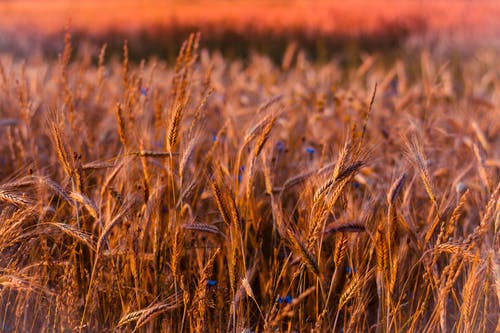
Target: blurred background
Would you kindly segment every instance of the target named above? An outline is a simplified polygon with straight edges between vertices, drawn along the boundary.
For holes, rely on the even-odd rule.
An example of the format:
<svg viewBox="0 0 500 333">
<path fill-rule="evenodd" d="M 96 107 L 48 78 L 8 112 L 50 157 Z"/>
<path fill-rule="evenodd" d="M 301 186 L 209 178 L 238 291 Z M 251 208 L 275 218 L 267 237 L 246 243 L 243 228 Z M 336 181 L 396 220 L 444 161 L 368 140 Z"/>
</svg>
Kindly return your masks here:
<svg viewBox="0 0 500 333">
<path fill-rule="evenodd" d="M 201 31 L 203 47 L 220 51 L 227 57 L 246 57 L 252 52 L 266 53 L 276 60 L 280 59 L 288 45 L 294 44 L 305 50 L 310 57 L 320 61 L 328 59 L 332 54 L 343 52 L 379 51 L 384 52 L 400 50 L 402 46 L 438 44 L 445 50 L 451 49 L 466 52 L 468 48 L 479 46 L 498 46 L 500 33 L 500 0 L 456 0 L 452 1 L 436 0 L 351 0 L 337 1 L 315 0 L 211 0 L 169 0 L 0 0 L 0 51 L 8 51 L 20 56 L 27 56 L 37 50 L 45 55 L 56 55 L 61 49 L 65 27 L 68 23 L 75 41 L 86 41 L 93 45 L 107 43 L 111 53 L 121 51 L 124 39 L 128 40 L 132 59 L 139 59 L 154 56 L 171 59 L 175 56 L 181 43 L 191 31 Z"/>
</svg>

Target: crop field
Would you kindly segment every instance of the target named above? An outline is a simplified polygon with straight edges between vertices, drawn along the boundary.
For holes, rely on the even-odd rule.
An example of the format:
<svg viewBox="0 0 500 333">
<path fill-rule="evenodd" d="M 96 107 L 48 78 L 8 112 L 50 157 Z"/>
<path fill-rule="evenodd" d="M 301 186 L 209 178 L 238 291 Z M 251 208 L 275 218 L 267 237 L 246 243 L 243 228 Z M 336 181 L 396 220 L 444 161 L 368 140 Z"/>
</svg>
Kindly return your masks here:
<svg viewBox="0 0 500 333">
<path fill-rule="evenodd" d="M 299 44 L 290 43 L 277 61 L 253 51 L 244 59 L 229 59 L 216 50 L 203 49 L 203 36 L 194 32 L 183 42 L 176 60 L 169 63 L 155 56 L 138 62 L 131 58 L 134 46 L 122 41 L 119 56 L 110 56 L 106 44 L 96 48 L 79 45 L 67 30 L 58 58 L 36 54 L 26 59 L 4 51 L 0 53 L 0 332 L 494 332 L 500 329 L 500 53 L 478 47 L 465 53 L 444 53 L 425 47 L 390 54 L 360 51 L 355 62 L 338 55 L 317 63 Z"/>
</svg>

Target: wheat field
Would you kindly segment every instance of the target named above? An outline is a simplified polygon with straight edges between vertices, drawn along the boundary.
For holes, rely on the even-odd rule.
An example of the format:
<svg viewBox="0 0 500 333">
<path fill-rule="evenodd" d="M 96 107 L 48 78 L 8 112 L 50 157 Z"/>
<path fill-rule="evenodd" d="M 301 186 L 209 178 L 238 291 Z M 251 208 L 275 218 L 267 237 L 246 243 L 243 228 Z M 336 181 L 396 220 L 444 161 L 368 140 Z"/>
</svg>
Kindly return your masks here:
<svg viewBox="0 0 500 333">
<path fill-rule="evenodd" d="M 291 44 L 279 64 L 254 53 L 248 61 L 229 61 L 217 53 L 199 48 L 199 35 L 193 34 L 183 45 L 174 65 L 155 59 L 133 63 L 126 42 L 119 58 L 106 58 L 106 45 L 99 51 L 75 50 L 68 32 L 60 58 L 21 60 L 5 53 L 0 56 L 0 330 L 4 332 L 487 332 L 500 331 L 500 145 L 500 60 L 498 53 L 483 51 L 454 60 L 436 56 L 431 48 L 388 61 L 375 54 L 364 54 L 360 65 L 346 67 L 337 58 L 321 65 L 307 59 L 303 51 Z"/>
</svg>

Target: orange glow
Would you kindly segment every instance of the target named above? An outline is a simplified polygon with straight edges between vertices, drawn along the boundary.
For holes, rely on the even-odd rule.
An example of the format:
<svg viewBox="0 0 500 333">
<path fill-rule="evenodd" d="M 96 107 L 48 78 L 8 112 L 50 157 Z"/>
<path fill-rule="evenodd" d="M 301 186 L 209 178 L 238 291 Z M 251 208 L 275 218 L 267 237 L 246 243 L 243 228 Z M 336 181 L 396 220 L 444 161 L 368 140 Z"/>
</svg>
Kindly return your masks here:
<svg viewBox="0 0 500 333">
<path fill-rule="evenodd" d="M 127 30 L 159 24 L 168 24 L 173 22 L 200 25 L 207 23 L 229 25 L 235 29 L 251 24 L 258 28 L 278 28 L 297 27 L 309 30 L 331 32 L 352 33 L 369 32 L 375 30 L 383 23 L 397 22 L 408 26 L 423 21 L 428 30 L 451 32 L 475 30 L 494 34 L 500 32 L 500 1 L 481 0 L 477 1 L 458 0 L 452 1 L 402 1 L 390 0 L 374 1 L 366 0 L 328 1 L 324 0 L 310 1 L 301 0 L 255 1 L 204 0 L 190 1 L 146 0 L 91 0 L 81 1 L 47 0 L 0 0 L 0 27 L 27 29 L 33 29 L 49 32 L 60 30 L 70 18 L 74 28 L 95 32 L 112 27 Z"/>
</svg>

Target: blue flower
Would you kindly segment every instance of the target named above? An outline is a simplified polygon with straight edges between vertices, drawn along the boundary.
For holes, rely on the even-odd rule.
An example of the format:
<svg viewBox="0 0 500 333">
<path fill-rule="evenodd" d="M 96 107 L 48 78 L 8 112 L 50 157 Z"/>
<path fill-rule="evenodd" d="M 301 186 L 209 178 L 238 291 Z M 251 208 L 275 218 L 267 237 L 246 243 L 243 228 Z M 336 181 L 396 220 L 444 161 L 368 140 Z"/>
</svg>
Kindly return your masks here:
<svg viewBox="0 0 500 333">
<path fill-rule="evenodd" d="M 355 273 L 357 272 L 356 268 L 354 268 L 347 266 L 346 269 L 346 273 L 349 274 Z"/>
<path fill-rule="evenodd" d="M 285 146 L 283 142 L 282 141 L 278 141 L 276 144 L 276 148 L 278 152 L 283 152 L 285 150 Z"/>
<path fill-rule="evenodd" d="M 217 140 L 217 136 L 216 135 L 212 135 L 212 142 L 216 142 Z"/>
<path fill-rule="evenodd" d="M 225 101 L 225 96 L 222 94 L 217 94 L 215 95 L 219 101 L 220 102 L 224 103 Z"/>
<path fill-rule="evenodd" d="M 307 153 L 312 155 L 313 154 L 314 154 L 316 150 L 312 147 L 310 146 L 306 147 L 305 149 Z"/>
<path fill-rule="evenodd" d="M 279 304 L 285 303 L 286 304 L 290 304 L 292 302 L 292 298 L 288 293 L 283 299 L 282 297 L 278 295 L 276 302 Z"/>
<path fill-rule="evenodd" d="M 237 178 L 238 179 L 238 183 L 240 183 L 242 179 L 242 173 L 245 169 L 245 168 L 244 164 L 243 166 L 240 166 Z"/>
<path fill-rule="evenodd" d="M 207 286 L 212 287 L 216 285 L 218 283 L 214 280 L 208 280 L 207 282 Z"/>
<path fill-rule="evenodd" d="M 147 94 L 147 89 L 144 87 L 140 87 L 140 91 L 141 95 L 146 96 Z"/>
</svg>

